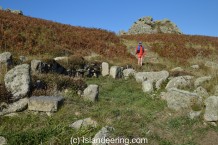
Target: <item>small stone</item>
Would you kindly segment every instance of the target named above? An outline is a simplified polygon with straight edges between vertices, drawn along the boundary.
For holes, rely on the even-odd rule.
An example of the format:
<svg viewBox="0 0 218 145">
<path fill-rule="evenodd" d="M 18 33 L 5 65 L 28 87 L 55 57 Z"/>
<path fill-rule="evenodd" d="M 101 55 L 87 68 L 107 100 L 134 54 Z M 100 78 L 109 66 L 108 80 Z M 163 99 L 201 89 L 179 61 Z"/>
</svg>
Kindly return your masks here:
<svg viewBox="0 0 218 145">
<path fill-rule="evenodd" d="M 83 97 L 86 101 L 87 100 L 94 102 L 98 100 L 99 89 L 98 85 L 92 84 L 90 85 L 84 90 Z"/>
<path fill-rule="evenodd" d="M 103 62 L 102 65 L 102 76 L 106 76 L 109 75 L 109 64 L 107 62 Z"/>
<path fill-rule="evenodd" d="M 28 109 L 32 111 L 36 111 L 49 112 L 56 112 L 60 106 L 63 102 L 64 98 L 63 97 L 53 96 L 32 96 L 34 97 L 30 97 L 28 105 Z"/>
<path fill-rule="evenodd" d="M 0 145 L 6 145 L 7 144 L 7 140 L 2 136 L 0 136 Z"/>
</svg>

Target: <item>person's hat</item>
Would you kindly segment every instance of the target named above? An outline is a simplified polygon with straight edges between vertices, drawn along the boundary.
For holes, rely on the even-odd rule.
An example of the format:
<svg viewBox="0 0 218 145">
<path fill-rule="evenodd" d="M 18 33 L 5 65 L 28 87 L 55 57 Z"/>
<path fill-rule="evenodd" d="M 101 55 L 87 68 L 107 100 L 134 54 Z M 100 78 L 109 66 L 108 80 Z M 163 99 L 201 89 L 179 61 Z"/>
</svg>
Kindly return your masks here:
<svg viewBox="0 0 218 145">
<path fill-rule="evenodd" d="M 142 43 L 140 40 L 139 44 L 141 45 Z"/>
</svg>

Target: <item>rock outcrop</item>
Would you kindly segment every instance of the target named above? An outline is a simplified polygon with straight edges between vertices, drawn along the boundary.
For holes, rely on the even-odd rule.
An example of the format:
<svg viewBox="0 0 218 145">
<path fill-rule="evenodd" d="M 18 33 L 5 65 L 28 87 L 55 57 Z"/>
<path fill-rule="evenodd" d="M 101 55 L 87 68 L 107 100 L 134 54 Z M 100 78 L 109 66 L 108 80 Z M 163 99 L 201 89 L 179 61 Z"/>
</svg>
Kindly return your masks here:
<svg viewBox="0 0 218 145">
<path fill-rule="evenodd" d="M 131 27 L 128 32 L 120 32 L 121 36 L 123 34 L 152 34 L 163 33 L 167 33 L 182 34 L 182 33 L 179 29 L 174 23 L 167 19 L 160 20 L 154 21 L 153 22 L 153 18 L 149 16 L 145 16 L 147 17 L 143 17 L 139 19 L 135 22 L 134 23 Z"/>
</svg>

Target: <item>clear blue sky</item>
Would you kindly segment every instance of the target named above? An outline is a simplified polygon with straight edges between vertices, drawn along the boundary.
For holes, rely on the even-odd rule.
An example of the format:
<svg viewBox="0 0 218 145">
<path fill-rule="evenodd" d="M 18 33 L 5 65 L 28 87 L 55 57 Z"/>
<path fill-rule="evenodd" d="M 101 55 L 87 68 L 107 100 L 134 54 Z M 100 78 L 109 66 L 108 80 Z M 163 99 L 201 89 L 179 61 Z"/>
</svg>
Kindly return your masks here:
<svg viewBox="0 0 218 145">
<path fill-rule="evenodd" d="M 141 17 L 146 16 L 152 16 L 154 20 L 160 20 L 166 18 L 170 19 L 173 22 L 179 27 L 184 34 L 214 36 L 218 37 L 218 0 L 0 0 L 0 4 L 4 9 L 9 8 L 22 10 L 25 15 L 33 17 L 40 18 L 53 21 L 71 25 L 78 26 L 100 28 L 115 32 L 118 32 L 119 30 L 123 30 L 127 31 L 133 23 L 135 21 Z"/>
</svg>

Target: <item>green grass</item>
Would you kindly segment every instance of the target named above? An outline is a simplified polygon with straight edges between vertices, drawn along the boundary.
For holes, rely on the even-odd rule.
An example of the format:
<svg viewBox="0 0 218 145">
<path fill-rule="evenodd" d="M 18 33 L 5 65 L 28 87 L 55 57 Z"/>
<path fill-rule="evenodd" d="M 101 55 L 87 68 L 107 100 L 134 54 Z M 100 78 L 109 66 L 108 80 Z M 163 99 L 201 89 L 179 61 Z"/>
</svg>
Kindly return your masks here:
<svg viewBox="0 0 218 145">
<path fill-rule="evenodd" d="M 191 121 L 190 119 L 182 117 L 177 118 L 169 117 L 163 119 L 162 116 L 167 116 L 166 103 L 158 98 L 159 92 L 155 92 L 156 97 L 152 97 L 148 94 L 142 93 L 141 84 L 136 83 L 136 81 L 132 79 L 127 80 L 121 79 L 113 79 L 109 77 L 101 77 L 98 79 L 93 78 L 85 80 L 89 84 L 99 84 L 99 101 L 94 103 L 92 102 L 85 102 L 81 97 L 77 96 L 73 93 L 68 92 L 65 97 L 65 103 L 59 110 L 57 113 L 50 117 L 42 113 L 34 114 L 27 111 L 20 113 L 18 117 L 0 117 L 0 136 L 4 136 L 8 139 L 8 143 L 12 145 L 17 144 L 32 145 L 37 144 L 70 144 L 71 137 L 93 137 L 102 127 L 107 125 L 115 128 L 113 135 L 115 137 L 125 137 L 130 139 L 138 137 L 143 138 L 148 138 L 148 142 L 165 145 L 175 144 L 179 142 L 184 143 L 178 138 L 190 136 L 196 137 L 191 130 L 195 124 L 199 124 L 199 121 Z M 80 119 L 88 118 L 86 117 L 90 117 L 98 122 L 98 128 L 92 128 L 90 127 L 81 129 L 77 131 L 67 126 L 72 123 Z M 159 130 L 166 132 L 176 132 L 175 134 L 176 138 L 168 138 L 161 134 Z M 192 139 L 187 139 L 187 145 L 190 141 L 193 145 Z M 155 131 L 152 127 L 160 129 Z M 148 133 L 150 129 L 151 133 Z M 182 130 L 185 132 L 180 132 Z"/>
</svg>

